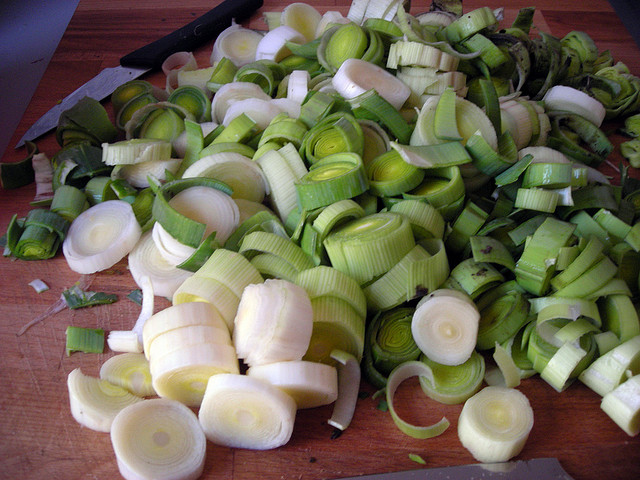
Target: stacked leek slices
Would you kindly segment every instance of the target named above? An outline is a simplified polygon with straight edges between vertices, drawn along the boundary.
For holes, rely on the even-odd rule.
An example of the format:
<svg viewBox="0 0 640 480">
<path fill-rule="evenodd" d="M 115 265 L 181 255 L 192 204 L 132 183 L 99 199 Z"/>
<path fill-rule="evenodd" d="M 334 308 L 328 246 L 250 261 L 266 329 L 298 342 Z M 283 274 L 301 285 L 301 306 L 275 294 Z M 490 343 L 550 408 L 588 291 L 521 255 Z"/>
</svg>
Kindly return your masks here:
<svg viewBox="0 0 640 480">
<path fill-rule="evenodd" d="M 135 282 L 173 304 L 143 322 L 144 377 L 154 387 L 98 414 L 101 423 L 127 402 L 150 405 L 139 397 L 157 394 L 173 406 L 174 402 L 199 409 L 197 427 L 213 442 L 241 448 L 273 448 L 288 442 L 297 409 L 337 403 L 330 425 L 347 428 L 358 396 L 359 363 L 367 380 L 386 393 L 394 421 L 405 434 L 426 438 L 445 431 L 446 419 L 428 427 L 412 426 L 396 415 L 392 396 L 403 379 L 418 375 L 421 388 L 433 401 L 466 404 L 458 426 L 461 442 L 479 461 L 503 461 L 521 452 L 531 426 L 530 406 L 515 389 L 523 379 L 537 374 L 559 392 L 578 379 L 603 396 L 603 410 L 631 436 L 636 433 L 637 404 L 624 400 L 637 391 L 639 321 L 633 305 L 639 293 L 640 233 L 629 187 L 616 189 L 594 169 L 612 153 L 602 122 L 638 110 L 638 79 L 596 49 L 586 34 L 529 36 L 534 9 L 522 9 L 511 27 L 498 32 L 499 19 L 491 9 L 412 17 L 402 2 L 354 0 L 347 16 L 323 14 L 300 2 L 268 18 L 269 31 L 265 35 L 234 25 L 215 42 L 209 67 L 198 68 L 193 55 L 171 56 L 164 71 L 171 71 L 164 92 L 142 80 L 125 84 L 112 97 L 117 127 L 126 139 L 110 138 L 114 125 L 87 129 L 100 140 L 87 141 L 68 121 L 61 134 L 65 147 L 54 160 L 51 212 L 15 222 L 8 243 L 16 257 L 54 255 L 60 243 L 71 268 L 81 273 L 104 270 L 127 256 Z M 139 469 L 124 453 L 121 431 L 132 421 L 126 413 L 111 433 L 121 472 Z M 495 457 L 487 453 L 496 439 L 494 429 L 506 428 L 514 435 Z M 45 226 L 43 218 L 54 214 L 72 223 L 67 234 L 62 221 Z M 479 422 L 485 408 L 495 413 L 489 422 Z M 506 403 L 494 406 L 496 388 Z M 623 358 L 611 369 L 607 358 Z M 189 468 L 199 472 L 201 456 Z"/>
</svg>

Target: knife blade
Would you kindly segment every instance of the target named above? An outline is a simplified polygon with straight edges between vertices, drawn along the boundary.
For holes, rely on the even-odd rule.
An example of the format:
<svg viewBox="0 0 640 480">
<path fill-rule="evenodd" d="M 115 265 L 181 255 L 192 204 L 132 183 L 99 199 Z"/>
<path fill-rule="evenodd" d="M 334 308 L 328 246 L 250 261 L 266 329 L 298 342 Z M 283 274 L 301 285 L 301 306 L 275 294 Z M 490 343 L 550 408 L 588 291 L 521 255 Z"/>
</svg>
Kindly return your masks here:
<svg viewBox="0 0 640 480">
<path fill-rule="evenodd" d="M 190 23 L 171 33 L 122 57 L 119 66 L 106 68 L 97 75 L 63 99 L 36 121 L 25 133 L 14 148 L 19 148 L 28 140 L 34 140 L 57 126 L 60 114 L 74 105 L 85 95 L 100 101 L 110 95 L 117 87 L 154 69 L 160 68 L 165 59 L 174 53 L 181 51 L 190 51 L 202 44 L 217 37 L 221 32 L 232 24 L 232 20 L 239 22 L 248 18 L 263 5 L 263 0 L 226 0 Z"/>
<path fill-rule="evenodd" d="M 459 480 L 488 479 L 495 480 L 499 479 L 508 480 L 574 480 L 563 468 L 557 458 L 540 458 L 528 460 L 521 460 L 492 464 L 475 464 L 414 470 L 399 472 L 366 475 L 344 478 L 339 480 Z"/>
</svg>

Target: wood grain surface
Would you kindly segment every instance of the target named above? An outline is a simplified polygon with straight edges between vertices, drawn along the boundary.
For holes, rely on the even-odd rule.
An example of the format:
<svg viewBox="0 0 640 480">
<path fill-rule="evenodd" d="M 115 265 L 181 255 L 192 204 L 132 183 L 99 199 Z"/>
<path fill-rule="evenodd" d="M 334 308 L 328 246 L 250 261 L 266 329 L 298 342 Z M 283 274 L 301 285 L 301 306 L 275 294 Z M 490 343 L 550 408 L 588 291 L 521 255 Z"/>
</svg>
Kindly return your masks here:
<svg viewBox="0 0 640 480">
<path fill-rule="evenodd" d="M 65 355 L 65 329 L 69 325 L 115 330 L 132 328 L 140 308 L 125 297 L 135 286 L 124 261 L 94 277 L 90 289 L 119 295 L 117 304 L 74 311 L 64 310 L 17 336 L 22 326 L 44 312 L 80 276 L 70 271 L 61 255 L 51 260 L 28 262 L 0 258 L 0 479 L 39 480 L 120 479 L 109 436 L 81 427 L 70 415 L 66 381 L 68 373 L 79 366 L 85 374 L 97 376 L 101 364 L 114 353 Z M 353 423 L 339 438 L 332 438 L 333 428 L 327 424 L 332 406 L 299 411 L 291 440 L 287 445 L 267 452 L 225 448 L 209 443 L 203 479 L 253 480 L 315 480 L 425 468 L 409 459 L 409 454 L 419 454 L 426 462 L 426 468 L 474 463 L 472 456 L 461 445 L 457 436 L 457 418 L 462 406 L 443 406 L 424 397 L 416 381 L 406 381 L 396 399 L 407 419 L 431 424 L 446 415 L 452 426 L 441 436 L 428 440 L 415 440 L 397 431 L 389 414 L 379 410 L 371 396 L 359 399 Z M 194 0 L 167 2 L 147 0 L 82 0 L 12 140 L 12 147 L 28 127 L 58 101 L 106 67 L 116 66 L 121 56 L 191 21 L 213 7 L 216 1 Z M 578 382 L 560 394 L 538 378 L 525 379 L 520 388 L 530 400 L 535 413 L 535 424 L 524 450 L 517 458 L 556 457 L 575 480 L 640 478 L 640 437 L 630 438 L 600 410 L 600 397 Z M 507 19 L 512 18 L 519 7 L 537 5 L 536 28 L 561 36 L 574 29 L 589 32 L 600 49 L 610 49 L 615 59 L 625 62 L 634 74 L 640 75 L 640 52 L 608 3 L 602 0 L 574 0 L 504 1 L 465 1 L 465 10 L 487 5 L 493 7 L 505 6 Z M 11 191 L 0 190 L 0 231 L 4 232 L 13 214 L 26 215 L 35 192 L 34 185 Z M 265 0 L 262 9 L 246 25 L 265 30 L 261 12 L 282 10 L 285 1 Z M 349 1 L 310 2 L 321 11 L 336 10 L 347 13 Z M 38 140 L 39 149 L 52 156 L 58 149 L 52 134 Z M 194 52 L 201 67 L 208 66 L 211 43 Z M 46 292 L 38 294 L 26 284 L 39 277 L 52 287 Z M 9 149 L 2 160 L 6 162 L 21 160 L 25 151 Z M 427 10 L 429 1 L 412 1 L 411 14 Z M 144 77 L 160 86 L 164 86 L 163 74 L 154 73 Z M 156 311 L 169 305 L 165 299 L 156 298 Z M 615 165 L 621 158 L 617 148 L 611 158 Z M 375 390 L 363 382 L 362 390 L 370 394 Z"/>
</svg>

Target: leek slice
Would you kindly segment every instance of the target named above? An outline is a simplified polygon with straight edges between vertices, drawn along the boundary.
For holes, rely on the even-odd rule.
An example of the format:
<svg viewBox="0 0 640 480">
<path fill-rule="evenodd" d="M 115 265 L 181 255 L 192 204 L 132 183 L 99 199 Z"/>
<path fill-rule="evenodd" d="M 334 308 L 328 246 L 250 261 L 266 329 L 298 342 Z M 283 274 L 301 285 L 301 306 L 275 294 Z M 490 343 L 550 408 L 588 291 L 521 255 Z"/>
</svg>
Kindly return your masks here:
<svg viewBox="0 0 640 480">
<path fill-rule="evenodd" d="M 245 375 L 222 374 L 212 377 L 209 381 L 198 416 L 200 424 L 208 440 L 216 444 L 228 447 L 261 450 L 276 448 L 287 443 L 292 435 L 296 410 L 296 402 L 292 397 L 278 388 L 256 377 Z"/>
<path fill-rule="evenodd" d="M 286 360 L 301 360 L 309 345 L 313 326 L 313 311 L 309 296 L 303 288 L 288 281 L 277 279 L 268 279 L 263 283 L 249 285 L 244 289 L 234 322 L 233 341 L 236 348 L 238 357 L 243 359 L 250 366 Z"/>
<path fill-rule="evenodd" d="M 261 379 L 281 389 L 295 400 L 298 409 L 312 408 L 332 403 L 338 398 L 338 376 L 336 368 L 333 366 L 315 362 L 301 361 L 283 361 L 260 365 L 254 365 L 247 370 L 246 375 Z"/>
<path fill-rule="evenodd" d="M 149 368 L 149 362 L 142 353 L 121 353 L 110 358 L 101 365 L 100 372 L 100 378 L 126 389 L 133 394 L 141 397 L 150 396 L 155 394 L 152 384 L 151 374 Z"/>
<path fill-rule="evenodd" d="M 603 398 L 601 403 L 601 407 L 604 412 L 630 436 L 637 436 L 640 432 L 640 401 L 640 375 L 634 375 L 612 391 L 606 394 Z"/>
<path fill-rule="evenodd" d="M 458 435 L 462 444 L 469 450 L 476 460 L 486 463 L 504 462 L 517 455 L 522 451 L 533 426 L 534 418 L 533 411 L 527 397 L 520 391 L 512 388 L 495 386 L 490 386 L 484 388 L 466 401 L 458 419 Z"/>
<path fill-rule="evenodd" d="M 60 245 L 68 237 L 69 222 L 57 213 L 42 209 L 34 209 L 29 211 L 25 219 L 19 220 L 15 214 L 12 218 L 7 229 L 7 246 L 9 250 L 15 257 L 26 260 L 35 260 L 51 258 L 56 254 Z"/>
<path fill-rule="evenodd" d="M 203 473 L 206 456 L 206 438 L 198 422 L 197 416 L 187 407 L 176 401 L 165 399 L 151 399 L 139 403 L 123 410 L 114 420 L 111 432 L 111 440 L 121 475 L 128 480 L 144 478 L 154 478 L 166 480 L 196 480 Z"/>
<path fill-rule="evenodd" d="M 88 376 L 82 373 L 80 369 L 76 368 L 67 375 L 67 383 L 71 413 L 74 419 L 82 425 L 95 431 L 110 432 L 114 420 L 118 413 L 128 405 L 141 402 L 143 398 L 134 395 L 125 389 L 104 380 Z"/>
<path fill-rule="evenodd" d="M 408 361 L 395 368 L 389 375 L 386 388 L 386 398 L 390 414 L 396 425 L 402 432 L 414 438 L 424 439 L 434 437 L 444 433 L 450 424 L 448 420 L 444 417 L 436 423 L 428 426 L 419 426 L 411 424 L 402 419 L 397 413 L 393 402 L 396 390 L 403 381 L 414 376 L 425 377 L 433 381 L 433 374 L 429 366 L 422 362 L 418 361 Z"/>
<path fill-rule="evenodd" d="M 337 362 L 338 380 L 338 397 L 335 403 L 332 415 L 328 421 L 329 424 L 341 430 L 345 430 L 350 424 L 354 414 L 358 397 L 361 374 L 358 361 L 354 356 L 349 353 L 339 350 L 333 350 L 330 355 L 332 359 Z"/>
<path fill-rule="evenodd" d="M 474 350 L 476 343 L 480 314 L 477 308 L 469 296 L 461 292 L 448 289 L 438 289 L 421 299 L 417 306 L 412 319 L 412 332 L 417 345 L 426 356 L 434 361 L 446 365 L 458 365 L 464 363 L 471 355 Z"/>
<path fill-rule="evenodd" d="M 420 360 L 428 365 L 432 373 L 432 378 L 425 376 L 420 376 L 420 384 L 423 391 L 427 396 L 434 400 L 447 405 L 461 404 L 476 393 L 482 386 L 485 375 L 485 361 L 482 355 L 474 351 L 467 361 L 461 364 L 454 366 L 437 363 L 422 354 Z"/>
<path fill-rule="evenodd" d="M 249 63 L 255 59 L 257 47 L 263 36 L 262 32 L 247 28 L 233 22 L 232 25 L 228 27 L 219 34 L 214 42 L 210 58 L 211 65 L 215 65 L 224 58 L 229 59 L 235 66 L 239 67 Z"/>
<path fill-rule="evenodd" d="M 71 226 L 63 244 L 63 252 L 69 266 L 73 270 L 79 273 L 93 273 L 113 266 L 132 250 L 140 238 L 141 230 L 130 204 L 120 200 L 111 200 L 96 205 L 85 211 L 77 217 Z"/>
<path fill-rule="evenodd" d="M 632 375 L 637 375 L 640 371 L 640 334 L 613 348 L 606 353 L 602 354 L 580 373 L 578 377 L 580 381 L 586 385 L 592 390 L 601 396 L 604 396 L 611 392 L 628 378 L 628 372 Z"/>
<path fill-rule="evenodd" d="M 333 267 L 351 276 L 361 284 L 366 282 L 387 271 L 394 265 L 415 246 L 415 242 L 409 221 L 404 217 L 395 213 L 386 213 L 382 212 L 351 221 L 331 232 L 324 241 L 324 245 Z"/>
</svg>

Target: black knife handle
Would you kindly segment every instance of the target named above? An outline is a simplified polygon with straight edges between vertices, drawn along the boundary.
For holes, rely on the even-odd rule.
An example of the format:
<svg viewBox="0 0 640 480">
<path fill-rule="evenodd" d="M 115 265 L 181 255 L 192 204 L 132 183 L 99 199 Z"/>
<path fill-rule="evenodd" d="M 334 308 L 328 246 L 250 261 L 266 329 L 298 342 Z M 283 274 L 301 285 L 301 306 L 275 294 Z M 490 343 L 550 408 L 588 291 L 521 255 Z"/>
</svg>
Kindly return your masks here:
<svg viewBox="0 0 640 480">
<path fill-rule="evenodd" d="M 221 32 L 232 24 L 232 20 L 239 22 L 249 17 L 263 5 L 263 0 L 226 0 L 197 19 L 164 37 L 134 51 L 120 58 L 120 65 L 127 67 L 152 68 L 159 68 L 167 57 L 174 53 L 181 51 L 191 51 L 198 46 L 218 36 Z"/>
</svg>

